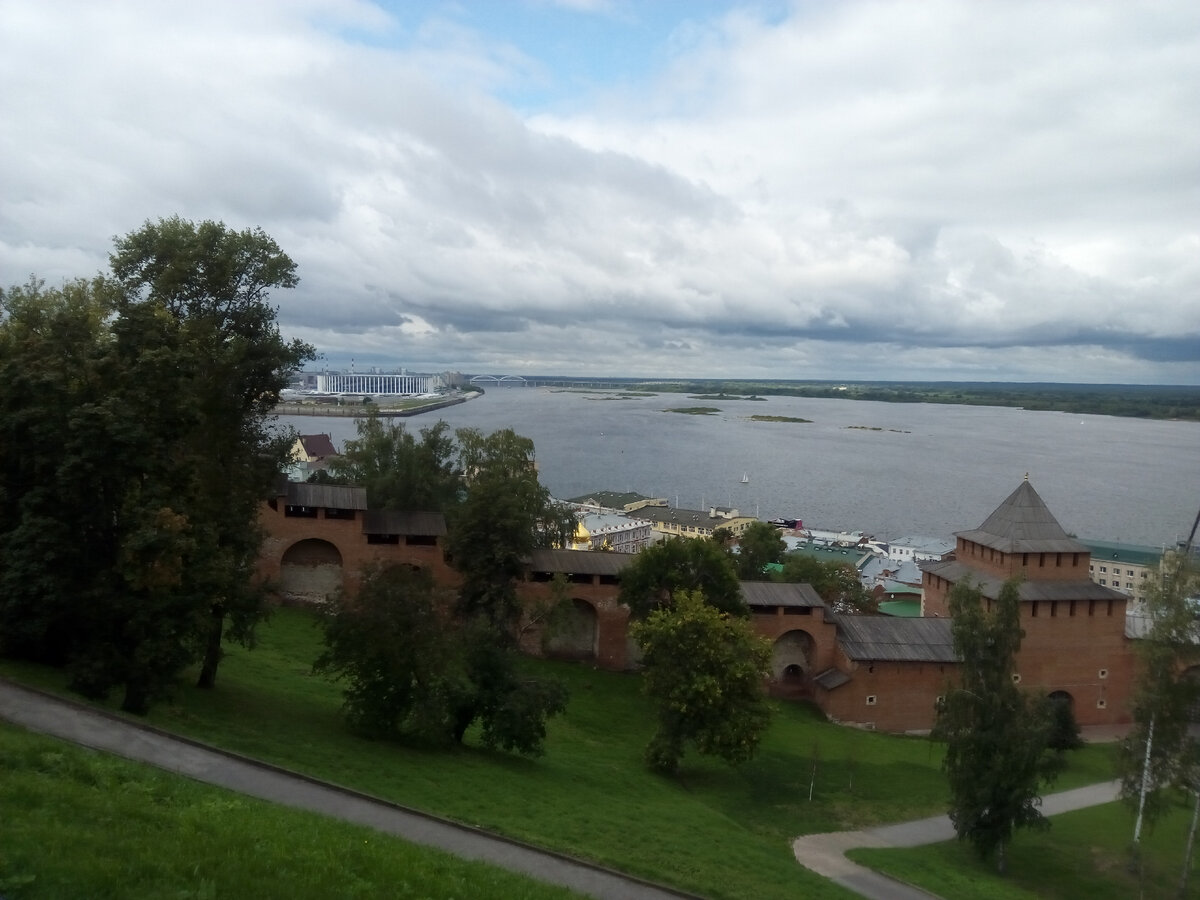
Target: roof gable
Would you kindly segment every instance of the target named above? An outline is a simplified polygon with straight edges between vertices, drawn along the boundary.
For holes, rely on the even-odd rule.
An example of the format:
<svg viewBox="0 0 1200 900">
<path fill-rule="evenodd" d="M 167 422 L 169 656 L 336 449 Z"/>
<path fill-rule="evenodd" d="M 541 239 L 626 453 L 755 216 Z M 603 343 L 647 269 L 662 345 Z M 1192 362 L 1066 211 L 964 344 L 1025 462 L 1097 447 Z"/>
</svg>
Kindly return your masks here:
<svg viewBox="0 0 1200 900">
<path fill-rule="evenodd" d="M 326 434 L 315 434 L 313 435 L 299 435 L 298 439 L 304 451 L 309 457 L 318 459 L 338 455 L 330 435 Z"/>
<path fill-rule="evenodd" d="M 976 530 L 957 533 L 958 537 L 1007 553 L 1022 552 L 1052 552 L 1089 553 L 1088 547 L 1067 534 L 1029 482 L 1025 479 Z"/>
</svg>

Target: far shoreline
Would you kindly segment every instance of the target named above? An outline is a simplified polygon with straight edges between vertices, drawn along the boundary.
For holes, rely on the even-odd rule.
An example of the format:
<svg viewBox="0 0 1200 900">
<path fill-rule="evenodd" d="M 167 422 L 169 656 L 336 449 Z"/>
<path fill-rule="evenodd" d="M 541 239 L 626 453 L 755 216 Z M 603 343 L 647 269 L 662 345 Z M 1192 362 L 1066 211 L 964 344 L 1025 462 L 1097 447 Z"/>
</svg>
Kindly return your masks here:
<svg viewBox="0 0 1200 900">
<path fill-rule="evenodd" d="M 456 397 L 431 399 L 426 402 L 416 401 L 402 407 L 390 407 L 373 402 L 337 403 L 307 402 L 277 403 L 273 411 L 276 416 L 308 416 L 312 417 L 361 418 L 373 413 L 382 418 L 409 417 L 458 405 L 481 396 L 484 392 L 476 390 Z"/>
</svg>

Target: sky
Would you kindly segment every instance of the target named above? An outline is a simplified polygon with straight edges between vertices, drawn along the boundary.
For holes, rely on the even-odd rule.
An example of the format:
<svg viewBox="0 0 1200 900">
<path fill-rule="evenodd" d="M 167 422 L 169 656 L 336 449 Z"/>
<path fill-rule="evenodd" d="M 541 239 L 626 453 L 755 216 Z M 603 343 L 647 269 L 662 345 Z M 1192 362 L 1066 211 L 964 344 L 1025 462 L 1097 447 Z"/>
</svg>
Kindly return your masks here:
<svg viewBox="0 0 1200 900">
<path fill-rule="evenodd" d="M 106 0 L 0 0 L 0 285 L 91 276 L 105 269 L 113 238 L 172 215 L 267 231 L 298 264 L 299 288 L 272 293 L 283 334 L 313 343 L 326 366 L 506 374 L 862 380 L 926 380 L 1200 384 L 1200 2 L 1072 0 L 767 0 L 763 2 L 554 0 L 367 2 L 363 0 Z"/>
</svg>

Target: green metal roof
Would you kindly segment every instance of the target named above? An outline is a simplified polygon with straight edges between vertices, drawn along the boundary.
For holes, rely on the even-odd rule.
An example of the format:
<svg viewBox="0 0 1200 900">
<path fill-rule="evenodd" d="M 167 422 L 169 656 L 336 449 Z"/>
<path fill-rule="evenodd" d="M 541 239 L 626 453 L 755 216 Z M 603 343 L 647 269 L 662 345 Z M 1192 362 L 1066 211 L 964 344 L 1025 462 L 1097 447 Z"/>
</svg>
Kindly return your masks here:
<svg viewBox="0 0 1200 900">
<path fill-rule="evenodd" d="M 901 618 L 919 618 L 921 614 L 921 601 L 901 600 L 893 601 L 883 601 L 878 604 L 878 609 L 881 614 Z"/>
<path fill-rule="evenodd" d="M 1092 562 L 1116 561 L 1121 563 L 1153 567 L 1158 565 L 1163 553 L 1161 548 L 1106 542 L 1093 541 L 1085 539 L 1081 541 L 1090 549 Z"/>
</svg>

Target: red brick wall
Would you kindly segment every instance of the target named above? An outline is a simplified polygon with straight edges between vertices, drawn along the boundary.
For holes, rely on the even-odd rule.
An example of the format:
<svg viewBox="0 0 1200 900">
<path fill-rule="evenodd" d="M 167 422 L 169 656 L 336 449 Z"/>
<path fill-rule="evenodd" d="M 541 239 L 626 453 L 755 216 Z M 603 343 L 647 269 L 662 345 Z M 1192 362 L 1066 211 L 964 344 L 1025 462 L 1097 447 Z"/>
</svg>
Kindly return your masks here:
<svg viewBox="0 0 1200 900">
<path fill-rule="evenodd" d="M 316 518 L 285 516 L 284 503 L 278 503 L 276 508 L 264 503 L 260 508 L 259 522 L 265 533 L 258 563 L 258 576 L 276 583 L 280 581 L 281 565 L 288 550 L 300 541 L 313 539 L 325 541 L 333 546 L 341 557 L 343 590 L 352 595 L 360 586 L 362 570 L 371 563 L 412 565 L 430 572 L 437 584 L 456 587 L 460 582 L 458 574 L 446 564 L 441 546 L 434 545 L 407 545 L 402 537 L 399 544 L 370 544 L 362 530 L 361 512 L 352 519 L 325 519 L 325 510 L 319 510 Z"/>
<path fill-rule="evenodd" d="M 936 714 L 936 701 L 957 678 L 957 665 L 951 664 L 904 662 L 878 662 L 868 665 L 856 663 L 848 659 L 839 651 L 839 668 L 853 676 L 851 681 L 830 691 L 817 688 L 815 699 L 830 718 L 837 722 L 888 732 L 925 732 L 932 728 Z M 874 703 L 868 704 L 868 698 L 874 698 Z"/>
</svg>

